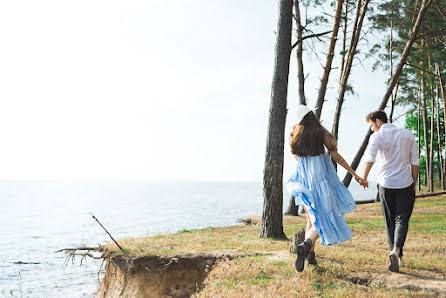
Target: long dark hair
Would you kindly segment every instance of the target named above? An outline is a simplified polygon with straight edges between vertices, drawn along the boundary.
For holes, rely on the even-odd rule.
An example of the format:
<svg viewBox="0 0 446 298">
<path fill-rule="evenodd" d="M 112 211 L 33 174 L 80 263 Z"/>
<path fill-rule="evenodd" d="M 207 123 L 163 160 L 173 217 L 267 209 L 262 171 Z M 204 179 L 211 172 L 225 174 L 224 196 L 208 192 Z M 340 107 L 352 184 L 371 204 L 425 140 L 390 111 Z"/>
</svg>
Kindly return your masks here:
<svg viewBox="0 0 446 298">
<path fill-rule="evenodd" d="M 336 150 L 337 144 L 336 138 L 323 127 L 312 112 L 309 112 L 291 134 L 290 145 L 292 154 L 303 157 L 308 156 L 315 156 L 320 155 L 325 153 L 324 144 L 324 140 L 328 135 L 328 141 L 326 145 L 328 150 L 331 151 Z"/>
</svg>

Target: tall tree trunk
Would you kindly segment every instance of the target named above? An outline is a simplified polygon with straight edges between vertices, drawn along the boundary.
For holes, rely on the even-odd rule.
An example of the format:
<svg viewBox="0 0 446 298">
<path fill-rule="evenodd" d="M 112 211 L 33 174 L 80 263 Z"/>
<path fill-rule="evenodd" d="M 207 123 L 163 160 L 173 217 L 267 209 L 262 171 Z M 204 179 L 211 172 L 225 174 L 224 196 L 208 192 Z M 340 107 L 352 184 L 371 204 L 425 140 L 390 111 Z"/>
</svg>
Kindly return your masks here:
<svg viewBox="0 0 446 298">
<path fill-rule="evenodd" d="M 418 151 L 418 155 L 420 158 L 421 154 L 421 133 L 420 129 L 421 129 L 420 125 L 421 109 L 420 99 L 421 95 L 421 87 L 419 87 L 418 98 L 417 100 L 418 104 L 418 115 L 417 119 L 418 137 L 418 145 L 417 143 Z M 420 192 L 421 188 L 421 173 L 419 170 L 418 177 L 418 189 Z"/>
<path fill-rule="evenodd" d="M 342 16 L 343 22 L 343 35 L 342 50 L 340 68 L 339 81 L 339 85 L 338 89 L 342 88 L 341 87 L 343 74 L 345 66 L 346 48 L 347 31 L 348 23 L 348 12 L 349 0 L 346 0 L 344 4 L 344 9 L 345 7 L 343 18 Z M 337 162 L 332 158 L 331 157 L 333 165 L 336 171 L 337 171 Z M 335 137 L 338 138 L 337 131 Z"/>
<path fill-rule="evenodd" d="M 378 109 L 379 110 L 383 110 L 386 106 L 389 98 L 394 88 L 396 83 L 399 78 L 403 67 L 409 54 L 417 35 L 426 11 L 432 2 L 432 0 L 423 0 L 416 20 L 408 40 L 402 53 L 401 58 L 399 62 L 397 67 L 385 94 Z M 368 141 L 372 132 L 368 128 L 365 137 L 355 156 L 351 165 L 352 169 L 356 170 L 368 144 Z M 351 173 L 347 173 L 343 180 L 343 184 L 348 187 L 351 181 L 352 177 Z"/>
<path fill-rule="evenodd" d="M 343 104 L 349 76 L 350 75 L 353 62 L 356 51 L 357 44 L 358 44 L 363 22 L 367 9 L 370 0 L 365 0 L 364 5 L 361 12 L 361 1 L 358 1 L 358 6 L 356 11 L 355 24 L 356 26 L 353 30 L 353 34 L 351 40 L 346 63 L 343 73 L 338 92 L 338 99 L 335 113 L 333 122 L 332 133 L 337 139 L 338 135 L 339 122 L 342 106 Z M 358 18 L 359 22 L 357 23 Z"/>
<path fill-rule="evenodd" d="M 275 53 L 275 60 L 274 73 L 272 82 L 271 99 L 269 115 L 267 142 L 265 158 L 263 185 L 264 204 L 263 205 L 262 222 L 259 237 L 266 238 L 270 237 L 277 238 L 286 238 L 283 229 L 282 215 L 283 195 L 283 183 L 282 185 L 283 174 L 284 140 L 285 124 L 287 109 L 287 95 L 289 71 L 289 66 L 291 50 L 292 18 L 293 0 L 279 0 L 279 12 Z"/>
<path fill-rule="evenodd" d="M 393 116 L 394 110 L 396 103 L 397 94 L 398 94 L 399 83 L 397 82 L 394 93 L 392 93 L 391 104 L 391 109 L 389 115 L 389 122 L 392 123 L 393 123 Z"/>
<path fill-rule="evenodd" d="M 290 197 L 288 207 L 284 214 L 286 215 L 297 216 L 298 216 L 298 205 L 296 205 L 294 197 Z"/>
<path fill-rule="evenodd" d="M 435 102 L 433 85 L 432 76 L 429 76 L 430 82 L 431 113 L 430 128 L 430 160 L 429 162 L 430 166 L 429 171 L 430 169 L 429 176 L 429 189 L 432 193 L 434 190 L 434 163 L 433 159 L 434 155 L 434 135 L 435 127 L 434 129 L 435 117 Z M 428 51 L 428 63 L 429 69 L 432 73 L 431 56 L 429 50 Z M 429 49 L 428 44 L 427 47 Z"/>
<path fill-rule="evenodd" d="M 440 185 L 443 191 L 445 188 L 444 174 L 443 165 L 443 160 L 441 151 L 442 145 L 440 131 L 440 110 L 439 105 L 438 92 L 436 95 L 437 102 L 436 111 L 436 117 L 437 137 L 437 141 L 438 145 L 437 150 L 437 154 L 439 169 L 440 181 Z"/>
<path fill-rule="evenodd" d="M 428 143 L 428 125 L 427 108 L 425 94 L 425 90 L 424 71 L 422 70 L 420 74 L 421 78 L 421 98 L 422 106 L 423 126 L 424 146 L 426 167 L 424 183 L 425 186 L 428 185 L 430 169 L 430 153 Z M 429 185 L 430 187 L 430 182 Z"/>
<path fill-rule="evenodd" d="M 346 0 L 344 6 L 345 7 L 343 19 L 343 38 L 342 51 L 340 67 L 340 76 L 339 80 L 341 81 L 344 69 L 345 64 L 346 48 L 347 31 L 348 23 L 348 10 L 349 2 L 350 1 Z"/>
<path fill-rule="evenodd" d="M 316 111 L 316 118 L 320 119 L 321 114 L 325 96 L 327 88 L 328 80 L 331 69 L 332 63 L 334 56 L 334 51 L 338 33 L 342 11 L 343 0 L 337 0 L 336 8 L 335 12 L 333 28 L 330 40 L 328 49 L 326 62 L 324 68 L 323 74 L 321 80 L 316 106 L 318 108 Z"/>
<path fill-rule="evenodd" d="M 443 165 L 443 171 L 444 171 L 443 175 L 446 176 L 446 102 L 444 90 L 442 81 L 441 74 L 439 67 L 439 66 L 436 62 L 436 69 L 438 77 L 438 80 L 440 88 L 443 106 L 444 115 L 444 123 L 445 135 L 444 133 L 445 139 L 445 143 L 444 141 L 445 147 L 445 157 Z"/>
<path fill-rule="evenodd" d="M 304 88 L 304 81 L 305 81 L 303 65 L 303 43 L 302 41 L 297 44 L 296 54 L 297 58 L 297 65 L 299 88 L 299 103 L 306 106 L 306 102 Z M 302 36 L 303 28 L 301 24 L 300 7 L 299 0 L 295 0 L 294 4 L 295 14 L 295 19 L 297 34 L 297 40 L 302 40 Z"/>
<path fill-rule="evenodd" d="M 304 81 L 305 81 L 303 65 L 303 45 L 302 36 L 303 28 L 301 24 L 300 11 L 300 7 L 299 0 L 294 0 L 295 21 L 296 25 L 296 36 L 298 41 L 296 50 L 297 66 L 298 84 L 299 104 L 306 105 L 305 95 L 304 88 Z M 285 215 L 298 216 L 298 208 L 293 197 L 290 197 L 287 210 L 285 211 Z"/>
<path fill-rule="evenodd" d="M 430 158 L 429 165 L 430 163 L 429 172 L 429 190 L 430 192 L 434 192 L 434 164 L 433 160 L 434 152 L 434 143 L 433 145 L 434 137 L 434 120 L 435 116 L 434 109 L 435 102 L 434 101 L 433 94 L 431 94 L 431 101 L 430 99 L 431 105 L 431 109 L 430 130 Z"/>
<path fill-rule="evenodd" d="M 389 44 L 390 62 L 390 77 L 394 76 L 393 75 L 393 23 L 391 20 L 390 27 L 390 39 Z M 392 123 L 393 121 L 393 115 L 395 104 L 396 96 L 398 89 L 398 83 L 396 84 L 395 93 L 392 93 L 391 104 L 391 110 L 389 116 L 389 122 Z"/>
</svg>

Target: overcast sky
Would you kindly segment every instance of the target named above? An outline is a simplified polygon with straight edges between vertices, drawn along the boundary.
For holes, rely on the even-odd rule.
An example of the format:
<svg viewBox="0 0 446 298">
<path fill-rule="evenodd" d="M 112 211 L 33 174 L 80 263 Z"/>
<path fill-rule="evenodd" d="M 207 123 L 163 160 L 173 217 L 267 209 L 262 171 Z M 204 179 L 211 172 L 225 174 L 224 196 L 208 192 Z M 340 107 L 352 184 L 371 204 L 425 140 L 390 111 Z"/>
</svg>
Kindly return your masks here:
<svg viewBox="0 0 446 298">
<path fill-rule="evenodd" d="M 262 180 L 263 167 L 273 66 L 277 8 L 277 1 L 232 0 L 228 1 L 193 0 L 111 1 L 1 1 L 0 9 L 0 179 L 192 179 L 215 180 Z M 358 65 L 350 78 L 357 94 L 347 97 L 341 120 L 339 151 L 350 163 L 366 131 L 365 115 L 377 108 L 386 88 L 384 72 L 371 72 L 367 66 Z M 310 74 L 305 83 L 310 106 L 314 105 L 322 69 L 317 59 L 305 56 L 305 72 Z M 294 123 L 294 110 L 297 104 L 296 64 L 293 51 L 291 65 L 286 136 Z M 323 123 L 330 131 L 335 106 L 334 97 L 336 82 L 332 79 L 322 115 Z M 285 173 L 295 164 L 285 144 Z M 337 70 L 332 70 L 333 78 L 340 76 Z"/>
</svg>

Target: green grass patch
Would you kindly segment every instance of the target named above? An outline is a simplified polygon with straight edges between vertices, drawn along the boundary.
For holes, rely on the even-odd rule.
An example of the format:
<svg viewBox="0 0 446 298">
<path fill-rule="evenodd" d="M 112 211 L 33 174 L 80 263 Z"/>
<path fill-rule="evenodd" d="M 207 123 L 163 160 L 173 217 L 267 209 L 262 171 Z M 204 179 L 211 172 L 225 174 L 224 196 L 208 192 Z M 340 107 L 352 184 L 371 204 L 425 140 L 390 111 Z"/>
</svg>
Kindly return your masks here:
<svg viewBox="0 0 446 298">
<path fill-rule="evenodd" d="M 359 218 L 357 219 L 347 219 L 347 221 L 348 225 L 352 228 L 359 229 L 381 229 L 385 228 L 385 225 L 383 219 L 381 218 L 374 220 L 363 220 Z"/>
<path fill-rule="evenodd" d="M 259 285 L 263 286 L 271 280 L 274 279 L 272 276 L 267 275 L 263 272 L 262 272 L 253 279 L 250 280 L 249 283 L 251 286 L 255 286 Z"/>
<path fill-rule="evenodd" d="M 281 267 L 288 267 L 289 265 L 288 263 L 284 262 L 277 261 L 273 261 L 270 263 L 274 266 Z"/>
<path fill-rule="evenodd" d="M 192 231 L 185 229 L 183 229 L 177 232 L 177 234 L 193 233 L 192 232 Z"/>
<path fill-rule="evenodd" d="M 446 214 L 413 214 L 409 222 L 410 232 L 418 234 L 426 234 L 431 235 L 446 234 Z"/>
</svg>

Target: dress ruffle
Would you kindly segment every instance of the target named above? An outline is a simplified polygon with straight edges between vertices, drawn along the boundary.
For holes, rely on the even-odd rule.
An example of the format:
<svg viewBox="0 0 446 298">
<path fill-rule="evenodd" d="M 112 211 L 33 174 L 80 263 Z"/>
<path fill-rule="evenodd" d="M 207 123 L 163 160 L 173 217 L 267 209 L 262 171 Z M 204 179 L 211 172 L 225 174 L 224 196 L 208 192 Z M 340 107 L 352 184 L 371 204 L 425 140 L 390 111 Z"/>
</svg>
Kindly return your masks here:
<svg viewBox="0 0 446 298">
<path fill-rule="evenodd" d="M 353 236 L 343 216 L 357 207 L 351 194 L 345 186 L 340 182 L 335 170 L 328 155 L 324 155 L 305 157 L 299 157 L 296 169 L 288 181 L 287 186 L 289 192 L 296 200 L 298 204 L 305 206 L 309 214 L 310 220 L 321 238 L 321 244 L 325 245 L 329 245 L 341 243 L 349 239 Z"/>
</svg>

